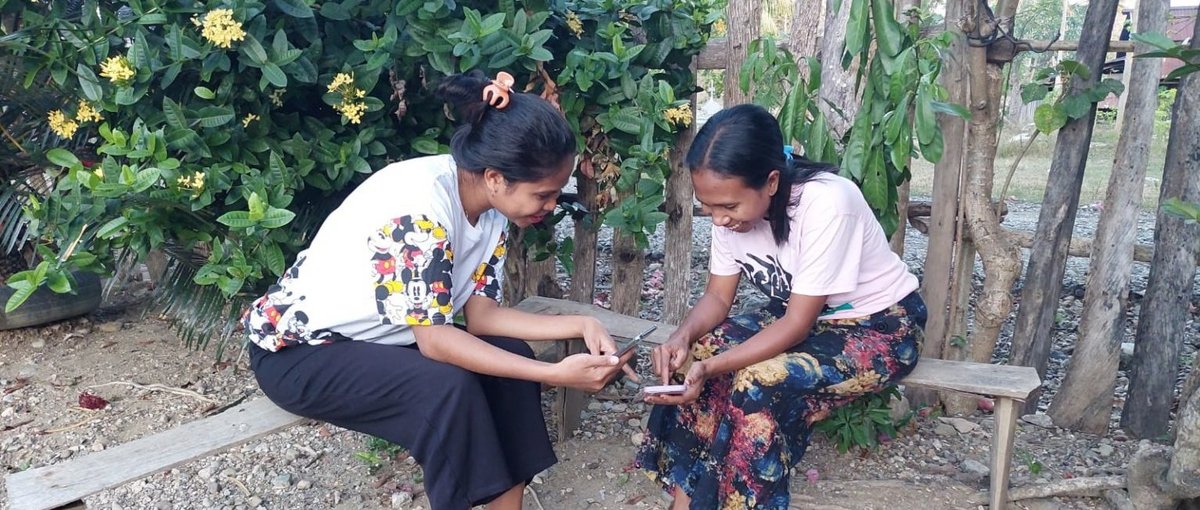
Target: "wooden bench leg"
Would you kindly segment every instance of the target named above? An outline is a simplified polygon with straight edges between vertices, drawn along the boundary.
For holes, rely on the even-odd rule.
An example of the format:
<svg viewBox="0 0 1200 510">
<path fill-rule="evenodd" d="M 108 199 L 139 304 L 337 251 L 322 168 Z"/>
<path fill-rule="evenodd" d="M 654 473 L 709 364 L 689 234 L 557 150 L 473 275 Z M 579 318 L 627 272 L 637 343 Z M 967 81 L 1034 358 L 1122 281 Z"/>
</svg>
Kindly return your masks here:
<svg viewBox="0 0 1200 510">
<path fill-rule="evenodd" d="M 991 449 L 989 506 L 990 510 L 1003 510 L 1007 508 L 1008 498 L 1009 476 L 1018 409 L 1017 401 L 1011 398 L 997 397 L 994 415 L 995 425 Z"/>
<path fill-rule="evenodd" d="M 562 442 L 571 438 L 571 433 L 578 428 L 581 422 L 581 416 L 588 395 L 579 390 L 559 386 L 555 407 L 558 424 L 558 441 Z M 562 353 L 558 360 L 577 353 L 587 352 L 586 344 L 581 340 L 558 341 Z"/>
</svg>

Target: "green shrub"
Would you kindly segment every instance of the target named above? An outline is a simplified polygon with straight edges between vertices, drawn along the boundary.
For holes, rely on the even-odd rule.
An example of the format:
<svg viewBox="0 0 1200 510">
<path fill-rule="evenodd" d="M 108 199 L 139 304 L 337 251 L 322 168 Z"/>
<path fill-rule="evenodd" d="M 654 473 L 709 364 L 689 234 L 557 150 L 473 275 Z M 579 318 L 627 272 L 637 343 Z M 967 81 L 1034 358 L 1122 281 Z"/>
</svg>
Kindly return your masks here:
<svg viewBox="0 0 1200 510">
<path fill-rule="evenodd" d="M 522 85 L 558 103 L 578 130 L 583 172 L 599 180 L 599 212 L 607 223 L 641 239 L 666 217 L 658 211 L 669 166 L 665 153 L 677 130 L 692 121 L 684 98 L 696 89 L 689 61 L 702 48 L 724 2 L 716 0 L 457 1 L 453 0 L 273 0 L 266 2 L 135 0 L 116 2 L 86 0 L 78 11 L 65 1 L 26 4 L 20 30 L 0 42 L 5 49 L 23 56 L 25 86 L 52 85 L 66 91 L 59 109 L 45 113 L 48 125 L 62 138 L 88 141 L 89 151 L 51 150 L 44 155 L 54 187 L 46 196 L 34 196 L 25 214 L 41 247 L 42 265 L 13 279 L 22 290 L 47 285 L 57 291 L 70 291 L 69 270 L 111 271 L 122 252 L 137 261 L 156 248 L 173 256 L 173 292 L 166 304 L 175 311 L 200 310 L 176 315 L 202 332 L 230 324 L 211 312 L 232 309 L 274 280 L 344 194 L 368 174 L 394 160 L 445 152 L 453 124 L 431 92 L 441 76 L 473 69 L 511 71 Z"/>
<path fill-rule="evenodd" d="M 852 447 L 867 449 L 873 449 L 879 445 L 879 436 L 895 437 L 898 429 L 907 424 L 911 418 L 912 412 L 897 422 L 893 422 L 890 413 L 890 402 L 894 399 L 899 400 L 901 396 L 897 388 L 893 386 L 881 392 L 864 396 L 846 405 L 834 410 L 828 418 L 816 423 L 814 427 L 835 443 L 839 452 L 845 453 Z"/>
</svg>

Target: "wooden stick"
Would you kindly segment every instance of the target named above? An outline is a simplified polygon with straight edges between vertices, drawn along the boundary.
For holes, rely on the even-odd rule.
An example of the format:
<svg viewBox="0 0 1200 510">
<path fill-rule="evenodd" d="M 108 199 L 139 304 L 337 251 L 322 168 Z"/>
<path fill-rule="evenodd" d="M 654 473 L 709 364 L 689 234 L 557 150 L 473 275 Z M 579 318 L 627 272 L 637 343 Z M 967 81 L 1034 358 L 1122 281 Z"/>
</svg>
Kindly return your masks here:
<svg viewBox="0 0 1200 510">
<path fill-rule="evenodd" d="M 181 396 L 191 397 L 212 404 L 218 404 L 219 402 L 194 391 L 157 384 L 144 385 L 136 383 L 124 381 L 116 381 L 112 382 L 86 387 L 90 389 L 114 385 L 124 385 L 139 389 L 151 391 L 160 391 Z"/>
<path fill-rule="evenodd" d="M 1101 477 L 1073 478 L 1056 481 L 1044 484 L 1025 486 L 1010 490 L 1008 500 L 1013 501 L 1028 499 L 1057 497 L 1061 496 L 1084 497 L 1103 497 L 1105 491 L 1125 488 L 1126 480 L 1124 476 L 1105 476 Z"/>
</svg>

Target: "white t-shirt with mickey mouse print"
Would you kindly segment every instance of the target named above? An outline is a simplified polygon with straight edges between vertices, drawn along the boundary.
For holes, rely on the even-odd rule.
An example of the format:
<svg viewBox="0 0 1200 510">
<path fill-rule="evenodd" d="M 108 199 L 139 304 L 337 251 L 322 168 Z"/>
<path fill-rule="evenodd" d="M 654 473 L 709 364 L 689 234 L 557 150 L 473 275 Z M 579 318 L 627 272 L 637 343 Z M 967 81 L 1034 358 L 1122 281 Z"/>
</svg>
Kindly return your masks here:
<svg viewBox="0 0 1200 510">
<path fill-rule="evenodd" d="M 495 210 L 486 211 L 472 225 L 466 218 L 459 194 L 456 166 L 449 154 L 397 162 L 378 171 L 357 187 L 324 222 L 308 248 L 299 254 L 294 265 L 245 312 L 243 323 L 251 341 L 270 351 L 301 343 L 322 344 L 343 339 L 402 345 L 415 343 L 410 325 L 448 325 L 473 294 L 499 301 L 500 283 L 505 256 L 506 218 Z"/>
</svg>

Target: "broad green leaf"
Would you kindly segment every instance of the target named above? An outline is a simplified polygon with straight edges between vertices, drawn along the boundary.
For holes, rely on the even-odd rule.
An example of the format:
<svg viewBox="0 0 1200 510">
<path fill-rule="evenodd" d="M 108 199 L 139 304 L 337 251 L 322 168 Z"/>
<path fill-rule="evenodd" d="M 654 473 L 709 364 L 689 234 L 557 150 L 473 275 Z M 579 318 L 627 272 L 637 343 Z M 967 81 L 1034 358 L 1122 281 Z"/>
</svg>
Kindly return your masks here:
<svg viewBox="0 0 1200 510">
<path fill-rule="evenodd" d="M 228 123 L 233 120 L 235 115 L 232 108 L 213 106 L 208 106 L 198 110 L 196 120 L 201 126 L 207 128 L 212 128 L 219 127 Z"/>
<path fill-rule="evenodd" d="M 276 276 L 282 276 L 285 269 L 285 258 L 281 248 L 276 242 L 266 241 L 261 249 L 262 257 L 269 271 Z"/>
<path fill-rule="evenodd" d="M 271 84 L 277 88 L 285 88 L 288 84 L 287 76 L 281 68 L 275 64 L 268 62 L 262 66 L 261 70 L 264 76 Z"/>
<path fill-rule="evenodd" d="M 80 160 L 72 153 L 66 149 L 58 148 L 53 148 L 46 152 L 46 156 L 49 161 L 54 164 L 61 167 L 68 168 L 74 167 L 81 164 Z"/>
<path fill-rule="evenodd" d="M 162 105 L 164 116 L 168 126 L 178 129 L 182 129 L 187 128 L 187 121 L 182 109 L 179 104 L 172 100 L 170 97 L 164 96 Z"/>
<path fill-rule="evenodd" d="M 214 92 L 210 89 L 206 87 L 202 86 L 196 86 L 194 90 L 195 95 L 203 99 L 210 100 L 214 99 L 216 96 Z"/>
<path fill-rule="evenodd" d="M 157 183 L 159 178 L 161 175 L 161 170 L 154 168 L 147 168 L 138 172 L 134 183 L 133 184 L 133 191 L 139 193 L 144 191 Z"/>
<path fill-rule="evenodd" d="M 103 224 L 97 231 L 97 237 L 104 239 L 110 239 L 116 236 L 121 229 L 128 223 L 128 218 L 123 216 L 119 216 Z"/>
<path fill-rule="evenodd" d="M 307 0 L 274 0 L 275 5 L 284 13 L 295 18 L 312 18 L 314 14 Z"/>
<path fill-rule="evenodd" d="M 12 294 L 6 303 L 5 309 L 5 313 L 11 313 L 27 300 L 38 287 L 29 286 L 24 288 L 17 288 Z M 13 288 L 13 282 L 9 282 L 9 286 Z"/>
<path fill-rule="evenodd" d="M 1176 197 L 1172 197 L 1162 203 L 1161 207 L 1164 212 L 1184 219 L 1189 223 L 1195 223 L 1200 222 L 1200 204 L 1189 202 L 1185 202 Z"/>
<path fill-rule="evenodd" d="M 94 72 L 87 66 L 81 63 L 77 65 L 76 72 L 81 90 L 86 99 L 93 102 L 99 102 L 103 97 L 103 90 Z"/>
<path fill-rule="evenodd" d="M 217 218 L 217 222 L 233 228 L 237 228 L 242 229 L 251 227 L 255 225 L 254 221 L 250 220 L 250 215 L 248 211 L 230 211 Z"/>
<path fill-rule="evenodd" d="M 64 272 L 60 270 L 50 271 L 47 277 L 46 284 L 49 289 L 56 293 L 62 294 L 67 293 L 72 291 L 72 287 L 68 278 Z"/>
<path fill-rule="evenodd" d="M 1133 33 L 1130 37 L 1135 41 L 1143 43 L 1162 50 L 1167 50 L 1176 47 L 1177 43 L 1172 40 L 1164 34 L 1157 32 L 1151 32 L 1147 33 Z"/>
<path fill-rule="evenodd" d="M 425 137 L 420 137 L 413 140 L 411 144 L 413 150 L 419 153 L 432 155 L 437 154 L 439 150 L 437 141 L 431 138 Z"/>
<path fill-rule="evenodd" d="M 931 101 L 930 104 L 933 110 L 936 112 L 959 117 L 965 120 L 970 120 L 971 114 L 967 108 L 958 104 L 940 101 Z"/>
<path fill-rule="evenodd" d="M 893 4 L 888 0 L 870 0 L 872 10 L 873 26 L 879 50 L 889 57 L 895 57 L 902 51 L 903 37 L 900 26 L 895 17 Z"/>
<path fill-rule="evenodd" d="M 289 223 L 295 218 L 296 214 L 290 210 L 271 207 L 270 206 L 259 223 L 263 227 L 272 229 L 281 227 Z"/>
<path fill-rule="evenodd" d="M 1027 104 L 1036 101 L 1043 100 L 1048 95 L 1049 90 L 1045 84 L 1036 82 L 1026 84 L 1021 87 L 1021 97 L 1023 102 Z"/>
<path fill-rule="evenodd" d="M 268 62 L 268 56 L 266 51 L 257 38 L 252 35 L 247 35 L 240 46 L 240 48 L 250 59 L 253 63 L 260 65 Z"/>
<path fill-rule="evenodd" d="M 1057 65 L 1066 73 L 1077 77 L 1086 80 L 1090 78 L 1091 74 L 1087 66 L 1080 62 L 1072 60 L 1064 60 Z"/>
<path fill-rule="evenodd" d="M 849 19 L 847 24 L 845 50 L 848 55 L 856 55 L 864 49 L 868 40 L 869 27 L 868 20 L 869 5 L 867 4 L 872 0 L 851 0 L 849 15 Z M 843 64 L 843 68 L 847 67 Z"/>
<path fill-rule="evenodd" d="M 1069 119 L 1079 119 L 1085 117 L 1090 112 L 1094 105 L 1084 94 L 1070 96 L 1064 99 L 1061 104 L 1061 110 Z"/>
<path fill-rule="evenodd" d="M 929 96 L 926 86 L 922 85 L 918 90 L 915 107 L 915 121 L 918 139 L 923 144 L 927 144 L 931 140 L 938 129 L 937 120 L 934 112 L 931 98 Z"/>
<path fill-rule="evenodd" d="M 873 133 L 870 127 L 869 112 L 860 111 L 852 127 L 849 140 L 846 146 L 841 165 L 850 175 L 856 181 L 863 179 L 868 153 L 868 145 Z"/>
</svg>

